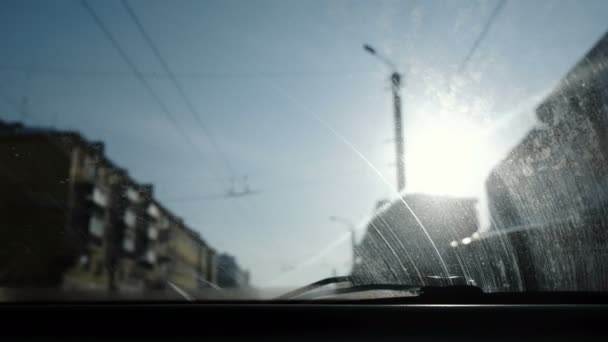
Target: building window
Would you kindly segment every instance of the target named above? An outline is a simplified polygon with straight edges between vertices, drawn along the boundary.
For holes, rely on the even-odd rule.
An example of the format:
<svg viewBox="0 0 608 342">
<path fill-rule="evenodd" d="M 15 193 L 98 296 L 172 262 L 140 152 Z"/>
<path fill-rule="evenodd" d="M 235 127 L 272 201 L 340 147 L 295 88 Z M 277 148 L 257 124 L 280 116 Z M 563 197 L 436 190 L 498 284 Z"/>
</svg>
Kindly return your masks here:
<svg viewBox="0 0 608 342">
<path fill-rule="evenodd" d="M 158 233 L 158 240 L 161 242 L 166 242 L 169 240 L 169 236 L 170 230 L 168 229 L 161 229 Z"/>
<path fill-rule="evenodd" d="M 89 230 L 90 234 L 96 237 L 100 238 L 103 236 L 104 230 L 104 223 L 102 219 L 95 215 L 92 215 L 90 219 L 89 226 Z"/>
</svg>

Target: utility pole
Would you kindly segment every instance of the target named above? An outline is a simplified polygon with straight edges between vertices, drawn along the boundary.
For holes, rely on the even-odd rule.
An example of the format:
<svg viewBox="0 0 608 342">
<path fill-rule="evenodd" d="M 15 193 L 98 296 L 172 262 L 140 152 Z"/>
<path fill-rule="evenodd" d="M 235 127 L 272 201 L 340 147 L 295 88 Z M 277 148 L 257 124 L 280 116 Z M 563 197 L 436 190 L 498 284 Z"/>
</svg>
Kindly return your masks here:
<svg viewBox="0 0 608 342">
<path fill-rule="evenodd" d="M 378 53 L 374 48 L 366 44 L 363 46 L 365 51 L 377 58 L 391 70 L 390 80 L 393 99 L 395 134 L 396 171 L 397 185 L 397 190 L 400 192 L 404 190 L 406 185 L 405 178 L 404 151 L 404 141 L 402 129 L 401 100 L 400 92 L 401 84 L 401 74 L 397 71 L 397 67 L 387 58 L 383 55 Z"/>
<path fill-rule="evenodd" d="M 404 153 L 404 141 L 402 129 L 401 100 L 400 92 L 401 82 L 401 75 L 396 71 L 391 74 L 391 87 L 393 96 L 394 112 L 395 136 L 395 142 L 397 177 L 397 190 L 400 191 L 404 190 L 405 186 L 405 176 Z"/>
</svg>

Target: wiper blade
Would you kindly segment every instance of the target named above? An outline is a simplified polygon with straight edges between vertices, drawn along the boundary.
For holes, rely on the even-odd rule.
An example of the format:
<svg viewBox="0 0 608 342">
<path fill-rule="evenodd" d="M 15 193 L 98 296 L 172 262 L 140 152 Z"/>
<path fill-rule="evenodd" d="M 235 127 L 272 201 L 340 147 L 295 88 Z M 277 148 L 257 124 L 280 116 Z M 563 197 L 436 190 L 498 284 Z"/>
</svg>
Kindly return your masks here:
<svg viewBox="0 0 608 342">
<path fill-rule="evenodd" d="M 333 277 L 326 278 L 294 290 L 286 293 L 276 298 L 279 299 L 292 299 L 300 296 L 301 295 L 330 284 L 337 284 L 342 283 L 349 282 L 353 279 L 348 276 L 339 276 Z"/>
<path fill-rule="evenodd" d="M 372 284 L 352 285 L 345 287 L 320 290 L 324 286 L 332 284 L 350 283 L 353 278 L 346 276 L 326 278 L 289 292 L 278 297 L 277 300 L 284 300 L 315 299 L 344 294 L 351 294 L 372 291 L 381 291 L 410 292 L 411 297 L 417 297 L 422 300 L 446 300 L 451 301 L 455 299 L 466 297 L 467 298 L 483 295 L 483 291 L 479 287 L 467 285 L 435 286 L 410 285 L 402 284 L 386 284 L 382 283 Z"/>
<path fill-rule="evenodd" d="M 322 291 L 315 291 L 327 285 L 333 284 L 350 283 L 352 278 L 348 276 L 340 276 L 338 277 L 329 277 L 281 295 L 277 299 L 281 300 L 304 299 L 317 298 L 342 294 L 355 293 L 359 293 L 369 291 L 379 291 L 383 290 L 394 291 L 411 291 L 421 289 L 420 285 L 385 284 L 375 284 L 351 285 L 347 287 L 330 289 Z"/>
<path fill-rule="evenodd" d="M 348 287 L 323 290 L 308 294 L 303 294 L 299 296 L 290 298 L 291 299 L 314 299 L 331 298 L 338 295 L 351 294 L 358 294 L 366 292 L 375 291 L 407 292 L 410 292 L 411 296 L 417 296 L 417 291 L 422 288 L 418 285 L 383 284 L 368 284 L 364 285 L 357 285 Z"/>
</svg>

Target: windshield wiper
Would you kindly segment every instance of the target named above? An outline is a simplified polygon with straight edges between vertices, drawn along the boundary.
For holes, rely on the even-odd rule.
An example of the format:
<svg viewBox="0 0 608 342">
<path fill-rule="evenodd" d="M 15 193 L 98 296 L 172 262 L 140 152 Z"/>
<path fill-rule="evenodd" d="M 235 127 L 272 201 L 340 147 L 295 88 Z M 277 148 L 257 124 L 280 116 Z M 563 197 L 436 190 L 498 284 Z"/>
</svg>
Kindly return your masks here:
<svg viewBox="0 0 608 342">
<path fill-rule="evenodd" d="M 348 276 L 339 276 L 335 277 L 331 277 L 323 279 L 305 286 L 301 287 L 277 297 L 277 299 L 293 299 L 302 295 L 310 292 L 327 285 L 332 284 L 336 284 L 349 282 L 353 279 Z"/>
<path fill-rule="evenodd" d="M 379 291 L 383 290 L 394 291 L 414 291 L 419 290 L 422 286 L 416 285 L 388 284 L 377 283 L 379 284 L 372 284 L 352 285 L 340 288 L 336 288 L 320 291 L 316 291 L 327 285 L 334 284 L 350 283 L 353 279 L 348 276 L 340 276 L 336 277 L 329 277 L 289 292 L 278 297 L 279 300 L 308 299 L 320 298 L 342 294 L 355 293 L 359 293 L 369 291 Z"/>
<path fill-rule="evenodd" d="M 292 300 L 325 298 L 343 294 L 356 293 L 360 293 L 370 291 L 382 291 L 409 292 L 409 297 L 415 297 L 423 299 L 427 298 L 435 300 L 439 300 L 443 299 L 450 300 L 464 296 L 466 297 L 483 295 L 483 291 L 476 286 L 464 285 L 438 286 L 428 286 L 416 285 L 376 283 L 372 284 L 352 285 L 339 288 L 335 288 L 318 291 L 327 285 L 349 283 L 353 280 L 348 276 L 326 278 L 321 280 L 289 292 L 278 297 L 279 300 Z"/>
</svg>

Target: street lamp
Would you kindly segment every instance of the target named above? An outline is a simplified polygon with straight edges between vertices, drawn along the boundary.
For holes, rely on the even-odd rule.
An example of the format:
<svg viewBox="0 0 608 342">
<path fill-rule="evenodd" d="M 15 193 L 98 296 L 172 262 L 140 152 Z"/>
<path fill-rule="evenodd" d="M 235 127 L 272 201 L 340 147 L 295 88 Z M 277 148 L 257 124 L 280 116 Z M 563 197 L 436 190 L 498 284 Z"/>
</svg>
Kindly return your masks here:
<svg viewBox="0 0 608 342">
<path fill-rule="evenodd" d="M 366 52 L 380 60 L 390 71 L 391 88 L 393 96 L 394 111 L 395 131 L 396 158 L 397 174 L 397 190 L 402 191 L 405 187 L 405 177 L 404 154 L 404 142 L 402 130 L 401 103 L 400 91 L 401 83 L 401 76 L 395 64 L 385 56 L 379 53 L 371 46 L 365 43 L 363 47 Z"/>
<path fill-rule="evenodd" d="M 351 220 L 344 218 L 336 216 L 330 216 L 329 219 L 333 222 L 339 223 L 343 224 L 347 226 L 350 232 L 351 237 L 352 263 L 353 268 L 355 265 L 356 259 L 356 255 L 355 250 L 356 246 L 355 225 Z"/>
</svg>

